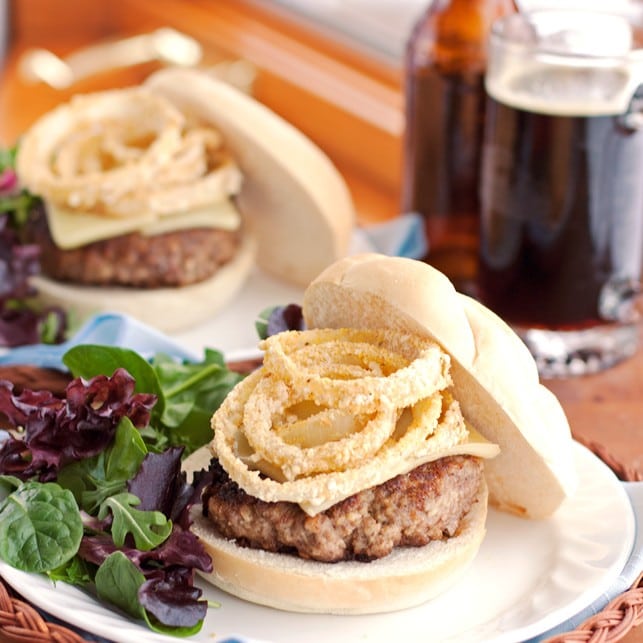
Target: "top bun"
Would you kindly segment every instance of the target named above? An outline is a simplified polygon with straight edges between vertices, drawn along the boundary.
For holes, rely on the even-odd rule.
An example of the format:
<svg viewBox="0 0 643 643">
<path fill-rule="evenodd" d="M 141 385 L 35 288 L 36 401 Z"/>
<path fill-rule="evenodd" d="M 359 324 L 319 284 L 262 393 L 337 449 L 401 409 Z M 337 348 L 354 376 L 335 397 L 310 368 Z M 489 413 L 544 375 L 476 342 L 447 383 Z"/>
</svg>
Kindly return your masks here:
<svg viewBox="0 0 643 643">
<path fill-rule="evenodd" d="M 201 71 L 179 68 L 167 68 L 149 76 L 144 85 L 175 104 L 184 114 L 217 126 L 245 178 L 236 201 L 245 221 L 253 230 L 258 242 L 258 263 L 265 271 L 290 282 L 304 286 L 332 262 L 347 254 L 354 221 L 354 209 L 346 183 L 326 155 L 302 133 L 266 107 L 237 89 Z"/>
<path fill-rule="evenodd" d="M 490 502 L 499 508 L 529 518 L 543 518 L 552 514 L 575 489 L 576 479 L 572 456 L 572 441 L 568 422 L 558 401 L 550 391 L 540 384 L 536 364 L 523 342 L 499 317 L 478 302 L 457 292 L 446 276 L 428 264 L 410 259 L 371 254 L 343 258 L 327 268 L 308 286 L 303 298 L 303 314 L 308 327 L 338 328 L 342 327 L 395 328 L 434 339 L 451 355 L 453 387 L 464 416 L 489 440 L 500 446 L 501 454 L 485 463 Z"/>
</svg>

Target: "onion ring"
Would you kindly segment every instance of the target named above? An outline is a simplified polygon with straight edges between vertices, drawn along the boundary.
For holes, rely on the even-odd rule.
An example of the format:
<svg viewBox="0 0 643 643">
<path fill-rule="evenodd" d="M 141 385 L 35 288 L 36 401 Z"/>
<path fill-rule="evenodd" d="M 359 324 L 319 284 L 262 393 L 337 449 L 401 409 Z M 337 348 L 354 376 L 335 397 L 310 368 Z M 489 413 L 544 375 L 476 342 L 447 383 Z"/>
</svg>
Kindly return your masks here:
<svg viewBox="0 0 643 643">
<path fill-rule="evenodd" d="M 238 455 L 239 429 L 242 425 L 243 407 L 259 379 L 264 375 L 258 370 L 237 385 L 214 415 L 212 421 L 215 436 L 211 446 L 213 453 L 233 480 L 248 493 L 267 502 L 285 501 L 299 504 L 310 515 L 315 515 L 329 506 L 364 489 L 380 484 L 394 476 L 408 471 L 422 463 L 441 456 L 447 449 L 455 447 L 466 439 L 468 433 L 457 403 L 436 392 L 429 406 L 433 414 L 424 416 L 422 422 L 413 424 L 414 431 L 405 433 L 408 439 L 389 440 L 374 458 L 369 459 L 360 465 L 343 471 L 317 474 L 290 481 L 281 481 L 264 476 L 261 470 L 252 468 Z"/>
<path fill-rule="evenodd" d="M 259 347 L 264 350 L 264 365 L 268 370 L 289 381 L 292 386 L 319 404 L 341 408 L 360 406 L 361 410 L 373 409 L 382 404 L 394 405 L 399 408 L 410 406 L 433 390 L 446 388 L 451 382 L 448 371 L 450 363 L 447 355 L 434 342 L 410 334 L 358 329 L 318 329 L 309 331 L 289 331 L 277 334 L 261 342 Z M 406 365 L 396 369 L 389 375 L 370 374 L 363 377 L 348 379 L 325 376 L 323 362 L 319 364 L 317 373 L 310 369 L 310 360 L 297 361 L 298 352 L 305 354 L 315 345 L 321 345 L 328 351 L 332 351 L 336 342 L 345 343 L 352 354 L 365 354 L 375 359 L 387 353 L 382 348 L 406 358 Z"/>
<path fill-rule="evenodd" d="M 168 100 L 141 86 L 74 96 L 69 102 L 46 114 L 33 125 L 22 139 L 18 157 L 18 172 L 25 186 L 48 201 L 74 212 L 88 212 L 109 217 L 123 217 L 151 213 L 157 216 L 209 206 L 239 191 L 241 174 L 223 148 L 222 136 L 213 128 L 192 126 L 183 114 Z"/>
<path fill-rule="evenodd" d="M 382 405 L 367 421 L 362 429 L 338 440 L 331 440 L 317 446 L 303 448 L 285 441 L 281 433 L 272 429 L 275 425 L 274 418 L 285 410 L 285 406 L 309 399 L 303 391 L 292 392 L 280 381 L 275 382 L 274 378 L 263 378 L 254 388 L 245 404 L 244 411 L 244 425 L 251 426 L 253 430 L 246 433 L 247 441 L 259 456 L 279 466 L 287 480 L 294 480 L 304 475 L 344 470 L 349 464 L 354 465 L 375 454 L 392 434 L 398 415 L 397 409 L 390 405 Z"/>
<path fill-rule="evenodd" d="M 342 499 L 438 457 L 466 441 L 468 432 L 458 405 L 449 393 L 449 358 L 431 341 L 391 331 L 342 329 L 324 330 L 283 332 L 260 343 L 265 352 L 263 366 L 236 386 L 212 417 L 214 436 L 211 446 L 213 453 L 233 480 L 251 495 L 268 502 L 285 501 L 298 503 L 311 516 Z"/>
</svg>

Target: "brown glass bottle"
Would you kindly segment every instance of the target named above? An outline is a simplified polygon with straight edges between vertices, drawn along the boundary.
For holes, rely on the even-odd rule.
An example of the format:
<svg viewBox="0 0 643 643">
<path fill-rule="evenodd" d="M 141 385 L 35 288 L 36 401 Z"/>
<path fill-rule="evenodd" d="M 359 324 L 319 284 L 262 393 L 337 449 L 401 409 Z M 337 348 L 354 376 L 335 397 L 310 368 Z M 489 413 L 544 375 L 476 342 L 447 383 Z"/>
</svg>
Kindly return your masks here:
<svg viewBox="0 0 643 643">
<path fill-rule="evenodd" d="M 450 277 L 458 290 L 474 295 L 478 261 L 479 217 L 479 174 L 485 107 L 484 77 L 488 34 L 493 20 L 517 10 L 513 0 L 434 0 L 414 28 L 407 47 L 406 72 L 406 122 L 402 195 L 402 212 L 419 212 L 424 218 L 429 250 L 426 260 Z"/>
</svg>

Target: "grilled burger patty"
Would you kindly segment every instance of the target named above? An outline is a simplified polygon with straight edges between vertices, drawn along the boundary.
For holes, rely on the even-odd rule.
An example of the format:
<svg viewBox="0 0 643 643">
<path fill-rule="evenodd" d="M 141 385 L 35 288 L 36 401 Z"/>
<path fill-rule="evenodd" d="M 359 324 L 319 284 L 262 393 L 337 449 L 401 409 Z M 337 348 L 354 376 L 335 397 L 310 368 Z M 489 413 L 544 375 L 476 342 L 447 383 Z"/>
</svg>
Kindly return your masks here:
<svg viewBox="0 0 643 643">
<path fill-rule="evenodd" d="M 451 537 L 457 532 L 461 519 L 470 509 L 480 486 L 483 473 L 482 460 L 472 456 L 453 456 L 422 465 L 406 474 L 400 475 L 378 486 L 360 492 L 340 502 L 314 517 L 308 516 L 296 503 L 282 502 L 268 503 L 248 495 L 232 480 L 215 459 L 210 466 L 215 480 L 204 492 L 203 501 L 204 512 L 223 536 L 237 541 L 240 545 L 276 552 L 296 554 L 303 558 L 329 562 L 352 560 L 368 561 L 386 556 L 397 546 L 420 547 L 431 541 Z"/>
<path fill-rule="evenodd" d="M 30 221 L 30 241 L 38 244 L 41 249 L 40 261 L 43 274 L 57 281 L 88 285 L 119 286 L 143 288 L 180 287 L 202 281 L 214 275 L 218 269 L 235 255 L 240 242 L 240 232 L 209 228 L 179 230 L 151 236 L 133 233 L 95 242 L 78 248 L 63 250 L 55 245 L 49 232 L 43 205 L 33 212 Z"/>
</svg>

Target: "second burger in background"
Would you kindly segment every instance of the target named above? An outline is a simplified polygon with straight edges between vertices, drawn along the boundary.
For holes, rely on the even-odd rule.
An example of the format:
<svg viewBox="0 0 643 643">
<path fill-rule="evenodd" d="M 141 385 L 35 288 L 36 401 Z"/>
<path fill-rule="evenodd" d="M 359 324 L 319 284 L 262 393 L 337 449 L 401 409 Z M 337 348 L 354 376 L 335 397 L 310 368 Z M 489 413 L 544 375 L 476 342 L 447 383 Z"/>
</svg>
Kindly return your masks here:
<svg viewBox="0 0 643 643">
<path fill-rule="evenodd" d="M 105 310 L 129 313 L 167 332 L 183 329 L 208 318 L 222 308 L 242 286 L 256 261 L 276 276 L 298 284 L 306 283 L 312 274 L 346 253 L 353 223 L 353 209 L 346 185 L 328 158 L 300 132 L 248 96 L 205 73 L 183 69 L 166 69 L 150 77 L 145 85 L 78 96 L 41 117 L 22 138 L 16 165 L 21 184 L 42 199 L 43 207 L 35 211 L 27 227 L 28 238 L 41 246 L 43 274 L 33 280 L 42 298 L 83 315 Z"/>
</svg>

